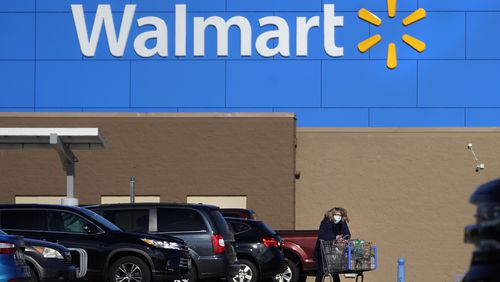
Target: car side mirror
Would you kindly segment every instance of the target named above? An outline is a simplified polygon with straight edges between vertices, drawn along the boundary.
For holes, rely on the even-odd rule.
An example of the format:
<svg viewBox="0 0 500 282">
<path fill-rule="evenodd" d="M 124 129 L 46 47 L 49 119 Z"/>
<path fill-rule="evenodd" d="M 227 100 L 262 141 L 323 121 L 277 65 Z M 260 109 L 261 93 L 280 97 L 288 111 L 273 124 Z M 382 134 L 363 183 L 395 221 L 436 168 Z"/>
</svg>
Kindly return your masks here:
<svg viewBox="0 0 500 282">
<path fill-rule="evenodd" d="M 97 233 L 98 230 L 96 226 L 91 224 L 85 224 L 83 227 L 84 232 L 89 234 L 93 234 Z"/>
</svg>

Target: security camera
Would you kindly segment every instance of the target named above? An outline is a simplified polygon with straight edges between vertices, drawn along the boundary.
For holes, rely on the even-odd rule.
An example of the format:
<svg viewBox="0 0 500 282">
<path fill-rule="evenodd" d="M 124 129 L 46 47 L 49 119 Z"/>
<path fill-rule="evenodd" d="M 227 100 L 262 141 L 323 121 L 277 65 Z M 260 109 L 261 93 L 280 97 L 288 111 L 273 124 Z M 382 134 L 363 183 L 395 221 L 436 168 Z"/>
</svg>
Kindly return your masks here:
<svg viewBox="0 0 500 282">
<path fill-rule="evenodd" d="M 480 164 L 476 166 L 476 172 L 478 172 L 485 169 L 485 165 L 484 164 Z"/>
</svg>

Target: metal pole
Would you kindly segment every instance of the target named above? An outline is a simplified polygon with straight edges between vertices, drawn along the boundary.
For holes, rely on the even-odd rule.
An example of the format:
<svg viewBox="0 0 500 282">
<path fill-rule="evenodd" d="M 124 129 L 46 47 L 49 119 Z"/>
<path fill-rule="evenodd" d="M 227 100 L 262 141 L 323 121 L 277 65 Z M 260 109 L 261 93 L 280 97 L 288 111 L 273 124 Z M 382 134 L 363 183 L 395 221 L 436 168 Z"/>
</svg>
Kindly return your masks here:
<svg viewBox="0 0 500 282">
<path fill-rule="evenodd" d="M 135 177 L 132 176 L 130 179 L 130 203 L 135 203 Z"/>
<path fill-rule="evenodd" d="M 66 164 L 67 184 L 67 198 L 74 198 L 74 188 L 75 168 L 75 164 L 72 162 L 67 162 Z"/>
<path fill-rule="evenodd" d="M 399 257 L 398 262 L 398 282 L 405 282 L 405 261 L 403 257 Z"/>
</svg>

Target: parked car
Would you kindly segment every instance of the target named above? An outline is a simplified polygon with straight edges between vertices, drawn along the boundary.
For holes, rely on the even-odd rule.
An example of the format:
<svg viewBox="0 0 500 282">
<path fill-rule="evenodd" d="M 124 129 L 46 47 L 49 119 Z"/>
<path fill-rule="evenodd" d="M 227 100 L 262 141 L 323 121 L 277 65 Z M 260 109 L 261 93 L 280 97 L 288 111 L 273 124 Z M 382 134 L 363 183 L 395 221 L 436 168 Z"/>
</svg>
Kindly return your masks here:
<svg viewBox="0 0 500 282">
<path fill-rule="evenodd" d="M 220 211 L 223 215 L 225 217 L 241 218 L 258 220 L 255 211 L 251 209 L 231 208 L 221 208 Z"/>
<path fill-rule="evenodd" d="M 102 217 L 84 208 L 54 205 L 22 204 L 24 205 L 0 205 L 0 225 L 6 232 L 23 236 L 62 244 L 72 250 L 73 262 L 78 265 L 77 278 L 113 281 L 125 281 L 132 278 L 145 282 L 152 281 L 182 279 L 187 278 L 190 258 L 188 248 L 182 240 L 169 236 L 160 237 L 144 234 L 124 232 L 119 228 Z"/>
<path fill-rule="evenodd" d="M 76 277 L 76 270 L 72 263 L 72 258 L 69 249 L 59 244 L 52 243 L 45 241 L 30 239 L 25 238 L 26 247 L 24 252 L 27 263 L 30 268 L 31 282 L 47 282 L 70 281 L 74 280 Z"/>
<path fill-rule="evenodd" d="M 314 252 L 318 230 L 278 230 L 277 232 L 283 241 L 283 251 L 285 258 L 286 268 L 282 273 L 272 278 L 276 281 L 285 282 L 301 282 L 305 281 L 308 275 L 316 275 L 317 264 L 314 260 Z M 255 215 L 254 211 L 250 209 L 221 209 L 224 214 L 231 214 L 240 218 L 248 218 Z"/>
<path fill-rule="evenodd" d="M 284 257 L 282 251 L 282 240 L 275 231 L 270 228 L 263 222 L 249 219 L 233 218 L 226 218 L 226 220 L 233 230 L 235 236 L 237 257 L 240 264 L 239 273 L 231 278 L 235 282 L 254 282 L 260 279 L 266 279 L 271 278 L 280 273 L 282 273 L 285 267 Z"/>
<path fill-rule="evenodd" d="M 234 246 L 234 237 L 217 206 L 195 204 L 140 203 L 142 204 L 115 204 L 86 207 L 103 216 L 120 227 L 127 231 L 138 231 L 153 234 L 158 236 L 171 235 L 183 239 L 190 249 L 193 264 L 190 274 L 190 282 L 198 279 L 217 278 L 225 278 L 238 273 L 239 267 Z"/>
<path fill-rule="evenodd" d="M 23 238 L 19 236 L 10 236 L 0 231 L 0 281 L 4 282 L 11 281 L 29 281 L 30 277 L 29 267 L 27 265 L 23 253 L 25 246 Z"/>
</svg>

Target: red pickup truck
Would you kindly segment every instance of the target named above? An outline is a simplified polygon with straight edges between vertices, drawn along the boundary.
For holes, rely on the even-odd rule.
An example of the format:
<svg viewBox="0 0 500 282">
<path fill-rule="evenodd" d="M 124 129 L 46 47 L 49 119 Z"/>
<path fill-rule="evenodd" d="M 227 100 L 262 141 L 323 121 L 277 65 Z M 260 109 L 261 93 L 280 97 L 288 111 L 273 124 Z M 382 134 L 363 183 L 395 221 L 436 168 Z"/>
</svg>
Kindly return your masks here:
<svg viewBox="0 0 500 282">
<path fill-rule="evenodd" d="M 316 263 L 313 259 L 313 256 L 316 242 L 318 230 L 280 230 L 276 231 L 283 240 L 283 250 L 288 266 L 284 273 L 281 274 L 282 277 L 276 277 L 281 282 L 290 282 L 305 281 L 308 275 L 315 275 L 316 271 Z"/>
<path fill-rule="evenodd" d="M 317 236 L 318 230 L 281 230 L 276 231 L 283 240 L 283 251 L 288 266 L 283 273 L 276 276 L 274 280 L 278 282 L 301 282 L 305 281 L 308 275 L 315 275 L 317 267 L 313 257 Z M 251 219 L 256 219 L 256 215 L 254 211 L 250 209 L 220 209 L 222 214 L 227 217 L 237 217 Z"/>
</svg>

